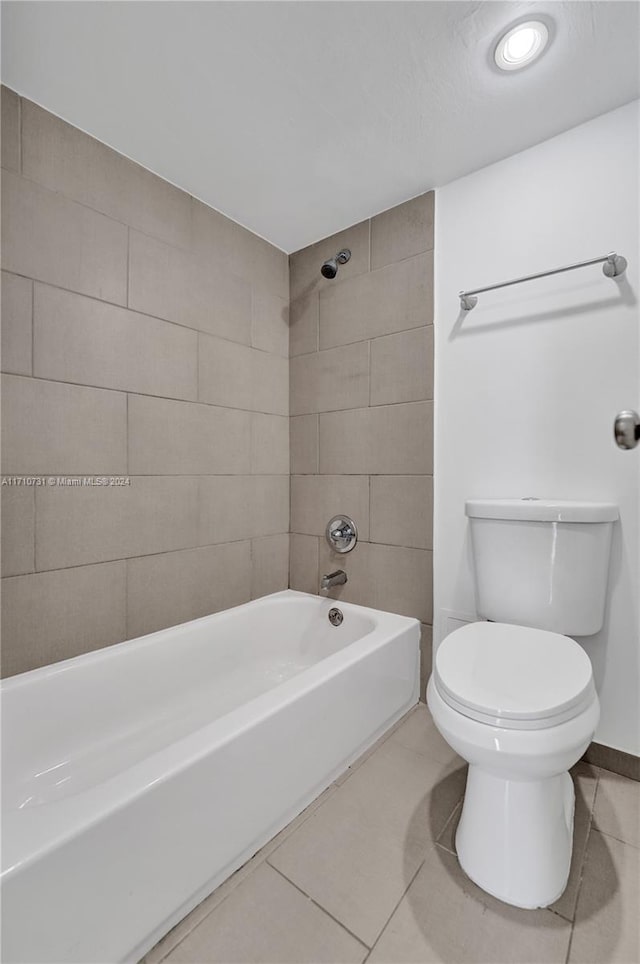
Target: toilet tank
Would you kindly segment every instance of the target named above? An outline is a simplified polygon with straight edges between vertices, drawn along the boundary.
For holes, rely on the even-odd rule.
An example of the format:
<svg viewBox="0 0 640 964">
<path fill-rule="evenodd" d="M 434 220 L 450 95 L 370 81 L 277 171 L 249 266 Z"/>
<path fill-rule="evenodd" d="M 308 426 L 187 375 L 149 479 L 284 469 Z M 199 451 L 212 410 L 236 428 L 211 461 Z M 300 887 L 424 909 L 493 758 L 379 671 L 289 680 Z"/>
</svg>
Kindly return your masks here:
<svg viewBox="0 0 640 964">
<path fill-rule="evenodd" d="M 485 619 L 544 629 L 572 636 L 585 636 L 597 633 L 603 626 L 613 523 L 618 517 L 618 507 L 612 504 L 534 499 L 470 500 L 464 504 L 470 525 L 478 615 Z"/>
</svg>

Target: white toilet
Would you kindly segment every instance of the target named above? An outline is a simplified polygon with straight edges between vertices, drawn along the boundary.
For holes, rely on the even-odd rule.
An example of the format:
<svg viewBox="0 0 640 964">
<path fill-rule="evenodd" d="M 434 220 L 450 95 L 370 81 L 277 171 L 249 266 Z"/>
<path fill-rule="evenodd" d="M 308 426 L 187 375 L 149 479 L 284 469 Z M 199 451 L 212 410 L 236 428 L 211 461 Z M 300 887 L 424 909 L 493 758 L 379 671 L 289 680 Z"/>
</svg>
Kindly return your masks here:
<svg viewBox="0 0 640 964">
<path fill-rule="evenodd" d="M 573 783 L 567 771 L 580 758 L 593 738 L 600 714 L 589 657 L 569 635 L 584 636 L 598 632 L 603 624 L 613 522 L 619 517 L 615 504 L 532 500 L 468 500 L 478 615 L 489 622 L 470 623 L 447 636 L 438 647 L 426 698 L 437 728 L 453 749 L 469 763 L 466 791 L 456 838 L 457 858 L 468 876 L 484 890 L 506 902 L 526 909 L 552 904 L 565 890 L 571 861 L 574 802 Z"/>
</svg>

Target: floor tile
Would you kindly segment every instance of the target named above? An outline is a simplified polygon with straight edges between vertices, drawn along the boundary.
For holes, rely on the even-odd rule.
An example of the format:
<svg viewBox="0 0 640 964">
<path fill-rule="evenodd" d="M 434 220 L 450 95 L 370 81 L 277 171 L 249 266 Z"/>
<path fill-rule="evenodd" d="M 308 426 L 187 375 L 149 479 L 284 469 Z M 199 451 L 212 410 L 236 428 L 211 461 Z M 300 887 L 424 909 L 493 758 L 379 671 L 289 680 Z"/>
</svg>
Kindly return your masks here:
<svg viewBox="0 0 640 964">
<path fill-rule="evenodd" d="M 451 748 L 440 734 L 433 721 L 428 707 L 424 704 L 420 704 L 416 709 L 394 732 L 391 736 L 392 739 L 415 752 L 445 765 L 456 762 L 462 767 L 464 763 Z"/>
<path fill-rule="evenodd" d="M 364 960 L 368 950 L 315 904 L 268 865 L 263 864 L 251 874 L 168 955 L 166 961 L 206 964 L 220 963 L 257 964 L 319 964 L 323 962 L 357 963 Z"/>
<path fill-rule="evenodd" d="M 594 826 L 599 830 L 627 843 L 640 847 L 640 783 L 606 770 L 601 769 L 594 811 Z"/>
<path fill-rule="evenodd" d="M 402 726 L 413 714 L 419 710 L 419 703 L 406 714 L 398 721 L 394 724 L 367 750 L 344 771 L 334 782 L 336 786 L 340 786 L 371 756 L 391 737 L 394 732 Z"/>
<path fill-rule="evenodd" d="M 635 964 L 640 960 L 639 908 L 640 904 L 640 850 L 604 834 L 592 830 L 589 840 L 569 957 L 570 964 Z"/>
<path fill-rule="evenodd" d="M 586 763 L 578 763 L 571 771 L 575 789 L 575 809 L 572 859 L 567 887 L 559 899 L 549 908 L 570 920 L 574 920 L 580 883 L 592 818 L 592 814 L 600 770 Z"/>
<path fill-rule="evenodd" d="M 435 846 L 428 853 L 424 863 L 373 950 L 369 960 L 373 964 L 404 964 L 408 962 L 446 962 L 450 964 L 489 962 L 497 964 L 564 962 L 569 944 L 571 925 L 561 917 L 546 910 L 522 910 L 503 903 L 485 893 L 464 875 L 453 855 Z"/>
<path fill-rule="evenodd" d="M 420 755 L 391 740 L 387 740 L 363 763 L 322 808 L 268 858 L 272 864 L 369 946 L 374 942 L 419 867 L 424 855 L 463 793 L 465 768 L 443 765 Z"/>
<path fill-rule="evenodd" d="M 574 919 L 582 870 L 591 823 L 591 817 L 599 772 L 596 768 L 584 763 L 579 763 L 572 770 L 576 796 L 572 861 L 567 886 L 562 896 L 549 908 L 571 921 Z M 461 813 L 461 805 L 453 813 L 437 840 L 439 846 L 455 854 L 455 836 Z"/>
<path fill-rule="evenodd" d="M 456 807 L 437 838 L 437 844 L 441 847 L 456 855 L 455 836 L 460 818 L 462 809 L 462 800 Z"/>
<path fill-rule="evenodd" d="M 265 861 L 269 854 L 310 817 L 313 812 L 324 803 L 335 791 L 335 786 L 331 785 L 260 850 L 217 888 L 174 927 L 145 955 L 140 964 L 158 964 L 206 917 L 252 872 Z"/>
</svg>

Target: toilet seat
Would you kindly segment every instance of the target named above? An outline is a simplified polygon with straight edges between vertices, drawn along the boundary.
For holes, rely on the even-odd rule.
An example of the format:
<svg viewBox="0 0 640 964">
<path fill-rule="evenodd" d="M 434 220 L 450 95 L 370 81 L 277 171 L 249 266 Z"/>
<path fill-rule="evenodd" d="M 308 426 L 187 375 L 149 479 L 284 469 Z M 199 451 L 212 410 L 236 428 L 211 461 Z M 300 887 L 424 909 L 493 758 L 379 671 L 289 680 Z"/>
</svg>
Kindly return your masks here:
<svg viewBox="0 0 640 964">
<path fill-rule="evenodd" d="M 596 696 L 590 660 L 584 651 L 573 639 L 553 632 L 503 623 L 478 622 L 464 626 L 450 634 L 439 646 L 434 661 L 434 684 L 443 700 L 453 709 L 470 718 L 495 727 L 524 730 L 556 726 L 579 715 Z"/>
</svg>

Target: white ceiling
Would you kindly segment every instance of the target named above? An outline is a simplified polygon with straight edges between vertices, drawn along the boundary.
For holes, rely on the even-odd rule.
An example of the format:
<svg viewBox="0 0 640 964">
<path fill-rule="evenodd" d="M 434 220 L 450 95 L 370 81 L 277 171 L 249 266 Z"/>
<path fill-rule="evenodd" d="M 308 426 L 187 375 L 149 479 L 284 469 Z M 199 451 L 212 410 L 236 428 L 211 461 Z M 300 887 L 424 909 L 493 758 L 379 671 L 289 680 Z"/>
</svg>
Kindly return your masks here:
<svg viewBox="0 0 640 964">
<path fill-rule="evenodd" d="M 19 2 L 2 3 L 2 79 L 8 85 L 193 194 L 289 252 L 416 195 L 518 151 L 639 96 L 638 4 L 634 2 L 430 2 L 326 0 L 315 2 Z M 495 38 L 514 20 L 542 14 L 551 22 L 554 41 L 539 62 L 518 73 L 500 74 L 490 63 Z"/>
</svg>

